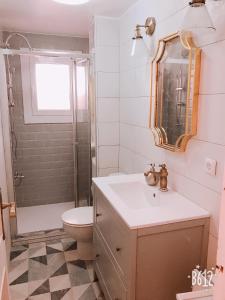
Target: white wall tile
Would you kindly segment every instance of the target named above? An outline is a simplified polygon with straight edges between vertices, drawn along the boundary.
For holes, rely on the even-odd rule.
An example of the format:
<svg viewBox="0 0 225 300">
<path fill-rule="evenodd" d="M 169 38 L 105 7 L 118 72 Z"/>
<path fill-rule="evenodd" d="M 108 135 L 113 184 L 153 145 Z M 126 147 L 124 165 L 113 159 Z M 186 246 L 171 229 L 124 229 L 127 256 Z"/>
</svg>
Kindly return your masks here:
<svg viewBox="0 0 225 300">
<path fill-rule="evenodd" d="M 154 162 L 157 164 L 164 162 L 164 152 L 161 148 L 156 148 L 154 144 L 154 140 L 153 135 L 150 129 L 146 128 L 139 127 L 133 126 L 126 124 L 122 124 L 121 122 L 120 127 L 120 145 L 129 149 L 134 153 L 144 157 L 147 158 L 150 163 Z"/>
<path fill-rule="evenodd" d="M 119 145 L 119 123 L 115 123 L 98 123 L 98 144 L 99 146 L 114 145 Z"/>
<path fill-rule="evenodd" d="M 120 97 L 124 98 L 135 97 L 135 83 L 136 85 L 135 76 L 135 69 L 133 68 L 134 69 L 129 69 L 129 71 L 121 71 L 120 74 Z"/>
<path fill-rule="evenodd" d="M 97 105 L 96 109 L 97 131 L 97 166 L 98 174 L 108 174 L 108 171 L 111 172 L 118 170 L 119 136 L 119 23 L 118 19 L 99 17 L 94 17 L 95 29 L 95 61 L 96 93 Z M 114 147 L 113 145 L 118 145 Z"/>
<path fill-rule="evenodd" d="M 120 76 L 120 97 L 124 98 L 133 97 L 146 97 L 150 95 L 150 64 L 142 66 L 133 68 L 132 68 L 126 71 L 121 71 Z"/>
<path fill-rule="evenodd" d="M 149 111 L 150 103 L 149 98 L 145 97 L 141 98 L 121 98 L 120 101 L 120 122 L 138 126 L 143 127 L 148 127 L 149 119 Z"/>
<path fill-rule="evenodd" d="M 220 207 L 221 197 L 220 193 L 218 193 L 194 181 L 193 180 L 175 172 L 169 169 L 169 184 L 172 188 L 180 193 L 198 205 L 210 212 L 211 217 L 210 226 L 210 233 L 216 237 L 218 236 L 219 219 L 219 215 Z"/>
<path fill-rule="evenodd" d="M 223 41 L 218 44 L 219 43 L 212 44 L 202 49 L 202 64 L 201 71 L 200 90 L 200 94 L 212 94 L 225 93 L 224 77 L 225 63 L 224 57 L 225 47 L 225 41 Z"/>
<path fill-rule="evenodd" d="M 225 148 L 219 145 L 200 141 L 192 139 L 189 143 L 185 153 L 174 153 L 167 151 L 165 153 L 165 160 L 169 167 L 173 170 L 213 190 L 219 193 L 222 191 L 222 179 L 224 172 L 225 152 Z M 205 161 L 206 158 L 211 158 L 217 160 L 217 171 L 216 176 L 212 176 L 206 173 L 204 169 Z"/>
<path fill-rule="evenodd" d="M 222 145 L 225 145 L 225 126 L 221 125 L 224 123 L 225 101 L 225 94 L 217 94 L 215 95 L 202 95 L 199 97 L 198 130 L 196 138 L 202 140 Z"/>
<path fill-rule="evenodd" d="M 99 168 L 118 168 L 119 150 L 119 146 L 99 146 L 98 152 L 99 152 L 98 158 L 99 160 Z"/>
<path fill-rule="evenodd" d="M 140 97 L 146 97 L 150 95 L 150 64 L 145 64 L 147 65 L 141 66 L 136 68 L 135 73 L 135 79 L 136 83 L 135 96 Z"/>
<path fill-rule="evenodd" d="M 100 17 L 95 17 L 96 35 L 96 45 L 99 46 L 119 46 L 119 20 L 114 18 Z"/>
<path fill-rule="evenodd" d="M 133 151 L 134 151 L 135 145 L 135 138 L 133 134 L 133 131 L 134 127 L 127 124 L 120 123 L 120 146 L 122 146 L 132 150 Z M 132 131 L 132 135 L 131 133 Z"/>
<path fill-rule="evenodd" d="M 118 168 L 108 168 L 104 169 L 100 168 L 98 172 L 98 176 L 103 177 L 108 176 L 115 173 L 118 173 Z"/>
<path fill-rule="evenodd" d="M 113 46 L 115 47 L 109 46 L 97 46 L 95 52 L 96 50 L 95 60 L 96 58 L 96 71 L 107 72 L 119 72 L 119 47 Z"/>
<path fill-rule="evenodd" d="M 120 145 L 119 160 L 119 171 L 122 172 L 129 174 L 133 173 L 133 165 L 134 159 L 133 161 L 134 155 L 134 153 L 130 150 L 121 146 Z"/>
<path fill-rule="evenodd" d="M 143 177 L 144 176 L 144 172 L 149 170 L 149 163 L 150 165 L 151 161 L 149 161 L 149 159 L 145 157 L 138 154 L 137 154 L 133 156 L 133 168 L 132 173 L 143 173 Z"/>
<path fill-rule="evenodd" d="M 119 96 L 119 73 L 108 73 L 98 72 L 97 75 L 97 96 L 100 98 L 118 98 Z"/>
<path fill-rule="evenodd" d="M 97 122 L 119 122 L 119 99 L 113 98 L 98 98 L 97 101 Z"/>
</svg>

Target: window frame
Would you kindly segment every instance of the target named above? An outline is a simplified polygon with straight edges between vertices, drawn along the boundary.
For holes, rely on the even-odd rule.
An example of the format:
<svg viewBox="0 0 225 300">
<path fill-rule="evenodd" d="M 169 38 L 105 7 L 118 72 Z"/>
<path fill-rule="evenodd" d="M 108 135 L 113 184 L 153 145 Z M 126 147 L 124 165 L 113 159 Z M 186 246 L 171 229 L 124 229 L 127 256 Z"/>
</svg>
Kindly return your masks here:
<svg viewBox="0 0 225 300">
<path fill-rule="evenodd" d="M 23 97 L 24 119 L 24 124 L 43 123 L 71 123 L 73 119 L 73 61 L 65 58 L 40 56 L 33 57 L 25 56 L 21 56 L 21 67 L 22 85 Z M 38 110 L 37 98 L 36 89 L 36 77 L 35 68 L 37 63 L 56 64 L 61 64 L 69 66 L 70 78 L 70 110 Z"/>
</svg>

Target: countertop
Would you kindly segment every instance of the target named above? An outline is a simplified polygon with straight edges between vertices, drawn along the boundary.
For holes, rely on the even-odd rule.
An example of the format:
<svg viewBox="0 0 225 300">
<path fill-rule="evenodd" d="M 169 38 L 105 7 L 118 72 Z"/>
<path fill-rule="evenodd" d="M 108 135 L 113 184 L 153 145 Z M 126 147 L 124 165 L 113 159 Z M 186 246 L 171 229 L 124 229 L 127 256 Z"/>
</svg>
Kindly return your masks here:
<svg viewBox="0 0 225 300">
<path fill-rule="evenodd" d="M 130 175 L 124 175 L 108 177 L 103 177 L 93 178 L 94 183 L 101 191 L 108 200 L 112 207 L 114 208 L 130 229 L 135 229 L 168 224 L 172 223 L 192 220 L 210 217 L 210 213 L 171 189 L 167 192 L 160 192 L 158 187 L 151 187 L 147 185 L 143 174 L 132 174 Z M 131 196 L 137 201 L 137 208 L 135 208 L 133 204 L 132 207 L 128 207 L 129 203 L 124 203 L 118 193 L 113 189 L 113 185 L 118 184 L 123 184 L 124 182 L 126 186 L 142 186 L 146 196 L 146 192 L 150 194 L 156 193 L 159 203 L 158 205 L 148 205 L 145 207 L 138 208 L 138 201 L 142 201 L 139 198 L 143 198 L 140 192 L 135 195 Z M 132 191 L 127 191 L 128 195 Z"/>
</svg>

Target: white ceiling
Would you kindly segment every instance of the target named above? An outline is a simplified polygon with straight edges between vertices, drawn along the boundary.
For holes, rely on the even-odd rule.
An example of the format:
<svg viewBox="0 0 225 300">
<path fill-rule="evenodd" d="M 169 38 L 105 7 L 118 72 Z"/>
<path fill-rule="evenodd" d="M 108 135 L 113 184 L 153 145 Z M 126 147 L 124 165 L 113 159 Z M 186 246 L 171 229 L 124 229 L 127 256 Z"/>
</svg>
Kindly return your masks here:
<svg viewBox="0 0 225 300">
<path fill-rule="evenodd" d="M 92 15 L 98 15 L 114 17 L 118 17 L 124 13 L 128 7 L 138 0 L 90 0 L 90 3 L 78 6 L 65 5 L 57 3 L 52 0 L 0 0 L 0 28 L 3 30 L 50 34 L 59 34 L 77 36 L 88 36 L 89 26 Z"/>
</svg>

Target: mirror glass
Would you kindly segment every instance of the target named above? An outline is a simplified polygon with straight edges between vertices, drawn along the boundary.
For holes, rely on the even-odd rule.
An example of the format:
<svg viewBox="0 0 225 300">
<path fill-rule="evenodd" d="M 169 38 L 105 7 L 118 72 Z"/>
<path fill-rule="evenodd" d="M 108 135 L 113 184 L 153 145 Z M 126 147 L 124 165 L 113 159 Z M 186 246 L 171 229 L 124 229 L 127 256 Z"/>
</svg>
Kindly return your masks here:
<svg viewBox="0 0 225 300">
<path fill-rule="evenodd" d="M 186 105 L 187 91 L 187 84 L 188 86 L 187 78 L 189 61 L 188 58 L 188 50 L 182 47 L 179 41 L 179 37 L 178 37 L 167 43 L 167 48 L 159 64 L 158 72 L 159 84 L 157 88 L 158 89 L 159 103 L 161 110 L 158 110 L 158 118 L 159 126 L 165 131 L 165 135 L 167 138 L 167 143 L 172 145 L 175 144 L 180 135 L 184 134 L 185 132 Z"/>
<path fill-rule="evenodd" d="M 174 151 L 184 151 L 188 140 L 192 136 L 196 133 L 196 110 L 197 96 L 196 92 L 198 88 L 198 82 L 199 72 L 196 68 L 197 66 L 199 70 L 200 60 L 200 50 L 193 46 L 192 40 L 188 39 L 184 44 L 179 34 L 177 34 L 165 39 L 160 40 L 157 54 L 153 64 L 155 80 L 154 95 L 151 97 L 154 104 L 153 109 L 153 124 L 151 124 L 156 139 L 156 145 Z"/>
</svg>

